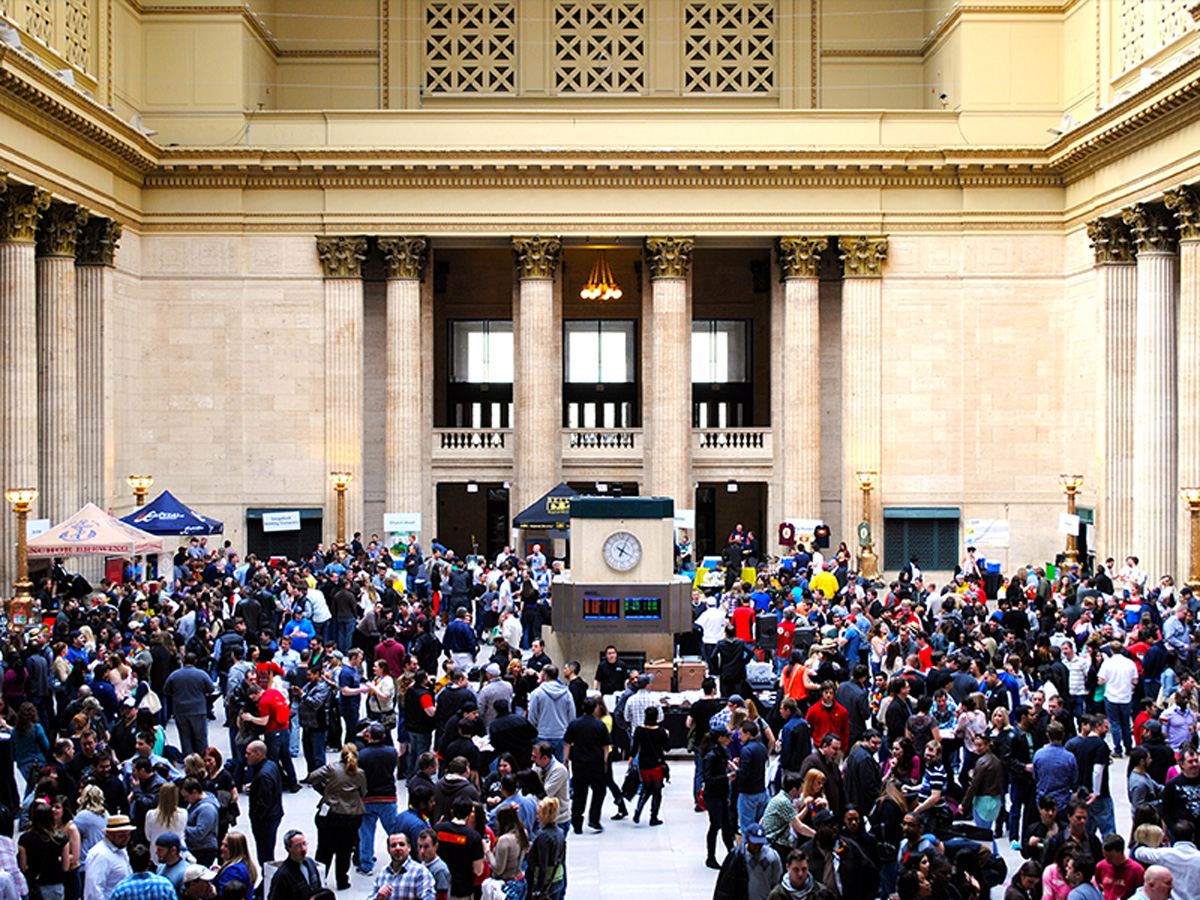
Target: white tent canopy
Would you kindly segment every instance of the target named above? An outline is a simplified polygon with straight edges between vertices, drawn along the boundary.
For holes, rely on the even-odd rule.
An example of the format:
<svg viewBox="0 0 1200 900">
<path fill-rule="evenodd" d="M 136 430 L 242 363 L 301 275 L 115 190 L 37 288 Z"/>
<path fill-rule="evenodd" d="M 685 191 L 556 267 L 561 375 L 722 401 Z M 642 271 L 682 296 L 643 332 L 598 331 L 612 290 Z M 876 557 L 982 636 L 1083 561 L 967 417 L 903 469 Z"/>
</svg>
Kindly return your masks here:
<svg viewBox="0 0 1200 900">
<path fill-rule="evenodd" d="M 28 542 L 28 556 L 32 558 L 94 556 L 135 556 L 163 551 L 163 540 L 110 516 L 94 504 L 88 503 L 71 517 Z"/>
</svg>

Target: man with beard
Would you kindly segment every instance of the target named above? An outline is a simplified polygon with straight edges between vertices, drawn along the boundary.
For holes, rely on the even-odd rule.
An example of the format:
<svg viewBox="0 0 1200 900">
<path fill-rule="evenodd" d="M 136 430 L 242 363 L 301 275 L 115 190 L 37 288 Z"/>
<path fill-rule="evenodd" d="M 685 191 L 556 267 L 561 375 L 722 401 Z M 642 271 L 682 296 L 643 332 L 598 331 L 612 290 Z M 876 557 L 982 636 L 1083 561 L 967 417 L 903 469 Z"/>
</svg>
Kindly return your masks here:
<svg viewBox="0 0 1200 900">
<path fill-rule="evenodd" d="M 879 871 L 856 843 L 838 836 L 837 819 L 830 810 L 821 810 L 813 817 L 814 837 L 800 847 L 808 859 L 811 873 L 815 881 L 827 888 L 836 900 L 854 900 L 876 897 L 879 891 Z"/>
</svg>

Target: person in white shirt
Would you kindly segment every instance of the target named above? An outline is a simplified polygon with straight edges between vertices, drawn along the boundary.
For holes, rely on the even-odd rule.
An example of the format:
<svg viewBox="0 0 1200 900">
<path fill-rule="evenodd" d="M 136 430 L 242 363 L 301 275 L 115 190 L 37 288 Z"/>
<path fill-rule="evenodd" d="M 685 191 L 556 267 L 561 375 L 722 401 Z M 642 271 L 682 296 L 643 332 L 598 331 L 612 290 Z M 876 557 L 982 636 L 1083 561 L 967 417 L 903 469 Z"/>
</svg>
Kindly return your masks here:
<svg viewBox="0 0 1200 900">
<path fill-rule="evenodd" d="M 710 597 L 706 599 L 707 607 L 696 620 L 696 626 L 702 630 L 702 656 L 706 662 L 710 661 L 715 653 L 718 643 L 723 640 L 726 621 L 726 615 L 724 610 L 717 602 L 716 598 Z"/>
<path fill-rule="evenodd" d="M 1125 582 L 1128 589 L 1135 585 L 1140 589 L 1144 589 L 1147 578 L 1146 573 L 1140 569 L 1138 557 L 1134 556 L 1127 557 L 1125 566 L 1119 571 L 1119 579 Z"/>
<path fill-rule="evenodd" d="M 1138 671 L 1135 662 L 1126 654 L 1118 640 L 1110 643 L 1111 656 L 1103 662 L 1098 671 L 1097 680 L 1105 689 L 1105 707 L 1113 737 L 1114 759 L 1121 758 L 1122 754 L 1131 752 L 1134 745 L 1132 731 L 1132 714 L 1134 689 L 1138 680 Z"/>
<path fill-rule="evenodd" d="M 87 875 L 82 900 L 107 900 L 118 883 L 132 873 L 126 848 L 135 829 L 127 815 L 109 816 L 104 838 L 89 851 L 87 862 Z"/>
</svg>

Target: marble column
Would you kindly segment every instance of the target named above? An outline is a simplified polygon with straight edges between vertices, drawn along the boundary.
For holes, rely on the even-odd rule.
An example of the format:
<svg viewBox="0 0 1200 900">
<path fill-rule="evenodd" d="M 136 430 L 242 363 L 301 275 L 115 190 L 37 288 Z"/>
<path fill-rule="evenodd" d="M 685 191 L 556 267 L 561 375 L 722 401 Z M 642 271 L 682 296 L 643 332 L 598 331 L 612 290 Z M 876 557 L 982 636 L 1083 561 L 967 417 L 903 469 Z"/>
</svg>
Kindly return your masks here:
<svg viewBox="0 0 1200 900">
<path fill-rule="evenodd" d="M 38 389 L 38 441 L 42 513 L 56 523 L 76 512 L 81 504 L 79 465 L 78 389 L 75 255 L 78 232 L 87 219 L 87 210 L 73 204 L 53 202 L 45 213 L 38 227 L 36 248 Z"/>
<path fill-rule="evenodd" d="M 871 517 L 875 549 L 883 568 L 881 487 L 884 481 L 882 468 L 882 385 L 881 362 L 883 353 L 882 334 L 882 268 L 887 256 L 887 237 L 844 236 L 839 238 L 840 256 L 843 262 L 841 337 L 842 343 L 842 395 L 843 469 L 841 484 L 842 533 L 851 545 L 861 516 L 862 494 L 854 475 L 859 471 L 874 471 L 880 476 L 872 493 Z"/>
<path fill-rule="evenodd" d="M 1174 222 L 1162 205 L 1138 203 L 1123 212 L 1124 222 L 1130 226 L 1137 253 L 1137 280 L 1136 325 L 1134 481 L 1134 541 L 1130 553 L 1137 556 L 1152 585 L 1164 574 L 1175 575 L 1178 471 L 1177 362 L 1176 314 L 1178 303 L 1178 258 Z"/>
<path fill-rule="evenodd" d="M 337 496 L 328 478 L 329 472 L 350 472 L 354 477 L 346 491 L 346 541 L 350 540 L 354 532 L 363 530 L 363 395 L 364 385 L 362 264 L 367 248 L 366 238 L 359 236 L 336 236 L 317 238 L 317 248 L 324 278 L 325 312 L 325 504 L 323 530 L 328 545 L 336 540 Z"/>
<path fill-rule="evenodd" d="M 776 452 L 781 471 L 775 475 L 782 488 L 782 513 L 785 518 L 820 518 L 821 514 L 819 286 L 818 269 L 821 254 L 829 247 L 825 237 L 780 237 L 776 245 L 784 289 L 782 319 L 777 325 L 782 358 L 788 361 L 778 385 L 780 419 L 775 425 L 782 446 Z"/>
<path fill-rule="evenodd" d="M 654 370 L 654 378 L 643 385 L 644 415 L 644 466 L 647 494 L 674 498 L 676 509 L 695 509 L 695 493 L 691 473 L 692 423 L 691 343 L 692 317 L 688 278 L 694 243 L 693 237 L 647 237 L 645 246 L 650 278 L 650 349 Z"/>
<path fill-rule="evenodd" d="M 555 283 L 561 257 L 561 242 L 558 237 L 514 237 L 513 247 L 518 285 L 517 307 L 514 311 L 514 384 L 513 388 L 514 474 L 509 513 L 516 515 L 559 483 L 561 470 L 562 370 L 561 299 L 556 296 Z"/>
<path fill-rule="evenodd" d="M 1115 217 L 1088 222 L 1087 231 L 1094 251 L 1097 281 L 1103 313 L 1104 341 L 1104 418 L 1098 443 L 1104 460 L 1104 482 L 1101 488 L 1102 507 L 1098 519 L 1101 542 L 1094 550 L 1121 560 L 1130 553 L 1136 553 L 1132 545 L 1134 530 L 1135 365 L 1137 310 L 1137 275 L 1133 238 L 1125 223 Z"/>
<path fill-rule="evenodd" d="M 0 491 L 20 487 L 40 488 L 38 465 L 38 402 L 35 239 L 39 221 L 50 203 L 50 194 L 36 187 L 8 182 L 6 192 L 0 196 L 0 410 Z M 14 516 L 6 501 L 0 513 L 0 590 L 7 591 L 15 576 L 16 525 Z M 39 500 L 34 505 L 31 518 L 41 516 L 44 504 Z"/>
<path fill-rule="evenodd" d="M 423 439 L 426 422 L 424 411 L 425 393 L 430 382 L 422 354 L 412 354 L 414 336 L 421 334 L 421 295 L 428 254 L 428 241 L 422 237 L 385 237 L 377 241 L 384 258 L 387 275 L 386 448 L 386 512 L 425 513 L 425 497 L 428 480 L 424 474 L 424 466 L 430 448 Z"/>
<path fill-rule="evenodd" d="M 104 508 L 111 494 L 112 485 L 106 481 L 110 474 L 105 464 L 107 418 L 106 414 L 105 363 L 106 317 L 112 293 L 114 257 L 122 230 L 121 225 L 111 219 L 91 216 L 81 230 L 76 245 L 75 267 L 76 279 L 77 359 L 79 455 L 79 480 L 81 499 L 85 502 L 91 501 Z"/>
<path fill-rule="evenodd" d="M 1165 206 L 1173 213 L 1178 231 L 1180 265 L 1178 319 L 1178 487 L 1200 487 L 1200 368 L 1197 364 L 1200 359 L 1200 189 L 1195 186 L 1182 186 L 1164 193 Z M 1176 583 L 1180 584 L 1189 577 L 1191 528 L 1186 504 L 1180 502 L 1177 523 L 1176 559 L 1178 566 Z"/>
</svg>

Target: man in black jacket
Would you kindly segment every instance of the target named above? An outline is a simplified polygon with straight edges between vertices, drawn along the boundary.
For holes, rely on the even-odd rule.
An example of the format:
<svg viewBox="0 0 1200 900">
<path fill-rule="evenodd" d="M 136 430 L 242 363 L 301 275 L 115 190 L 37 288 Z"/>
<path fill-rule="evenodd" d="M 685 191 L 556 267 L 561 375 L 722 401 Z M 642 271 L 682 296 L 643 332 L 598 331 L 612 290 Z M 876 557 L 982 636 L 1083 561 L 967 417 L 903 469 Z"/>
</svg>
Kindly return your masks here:
<svg viewBox="0 0 1200 900">
<path fill-rule="evenodd" d="M 719 643 L 710 663 L 710 671 L 719 676 L 723 696 L 728 697 L 737 694 L 748 696 L 754 694 L 746 678 L 747 664 L 753 653 L 745 642 L 738 639 L 732 624 L 726 626 L 726 638 Z"/>
<path fill-rule="evenodd" d="M 838 836 L 837 819 L 829 810 L 821 810 L 813 817 L 814 837 L 800 847 L 809 860 L 809 868 L 815 882 L 829 888 L 835 896 L 852 900 L 878 897 L 880 884 L 879 871 L 856 842 Z M 835 867 L 833 859 L 836 854 L 838 862 Z"/>
<path fill-rule="evenodd" d="M 849 725 L 849 739 L 852 746 L 862 740 L 872 716 L 872 712 L 866 686 L 870 671 L 866 665 L 859 664 L 854 667 L 851 679 L 838 686 L 835 700 L 847 710 Z"/>
<path fill-rule="evenodd" d="M 315 892 L 323 887 L 320 872 L 315 863 L 307 858 L 307 842 L 303 833 L 297 830 L 291 830 L 284 835 L 284 846 L 288 856 L 279 866 L 272 880 L 268 900 L 309 900 Z"/>
<path fill-rule="evenodd" d="M 844 768 L 843 779 L 846 803 L 859 810 L 871 810 L 880 794 L 882 786 L 882 780 L 878 754 L 882 744 L 882 737 L 877 730 L 871 729 L 866 732 L 847 757 Z"/>
<path fill-rule="evenodd" d="M 282 802 L 283 786 L 282 775 L 278 765 L 267 758 L 266 743 L 256 740 L 247 745 L 245 753 L 246 761 L 251 770 L 249 814 L 252 832 L 255 838 L 257 858 L 262 865 L 274 859 L 274 848 L 279 824 L 284 814 Z"/>
<path fill-rule="evenodd" d="M 1010 794 L 1008 832 L 1013 849 L 1020 849 L 1022 836 L 1033 820 L 1036 788 L 1030 769 L 1034 750 L 1033 731 L 1034 718 L 1030 708 L 1022 704 L 1013 711 L 1018 723 L 996 739 L 993 751 L 1003 762 L 1009 782 Z"/>
</svg>

